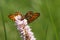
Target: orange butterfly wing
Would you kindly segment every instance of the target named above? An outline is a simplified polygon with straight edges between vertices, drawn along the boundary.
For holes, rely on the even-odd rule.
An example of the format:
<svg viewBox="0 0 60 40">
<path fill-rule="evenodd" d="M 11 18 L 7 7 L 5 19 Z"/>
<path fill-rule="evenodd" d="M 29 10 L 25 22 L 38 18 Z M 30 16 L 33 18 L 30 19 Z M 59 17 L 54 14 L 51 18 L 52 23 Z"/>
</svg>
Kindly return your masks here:
<svg viewBox="0 0 60 40">
<path fill-rule="evenodd" d="M 15 14 L 11 14 L 7 16 L 12 20 L 15 21 L 15 18 L 14 17 L 18 15 L 21 15 L 22 17 L 22 14 L 18 12 L 15 12 Z"/>
<path fill-rule="evenodd" d="M 31 11 L 29 11 L 25 16 L 26 20 L 27 18 L 28 23 L 31 23 L 32 22 L 40 16 L 40 13 L 34 13 Z"/>
</svg>

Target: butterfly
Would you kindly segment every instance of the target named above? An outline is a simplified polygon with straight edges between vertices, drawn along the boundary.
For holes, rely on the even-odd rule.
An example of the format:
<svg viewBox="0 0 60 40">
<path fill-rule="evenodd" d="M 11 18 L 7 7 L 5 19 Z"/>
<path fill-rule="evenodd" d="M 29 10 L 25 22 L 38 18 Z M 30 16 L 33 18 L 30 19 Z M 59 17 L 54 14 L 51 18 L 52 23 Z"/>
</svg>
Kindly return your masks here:
<svg viewBox="0 0 60 40">
<path fill-rule="evenodd" d="M 27 15 L 23 15 L 19 12 L 15 12 L 15 14 L 11 14 L 7 16 L 12 20 L 15 21 L 15 18 L 14 17 L 18 15 L 21 15 L 22 16 L 21 20 L 26 19 L 27 19 L 28 24 L 32 22 L 37 19 L 40 15 L 40 13 L 36 12 L 34 13 L 33 11 L 29 11 L 25 14 Z"/>
</svg>

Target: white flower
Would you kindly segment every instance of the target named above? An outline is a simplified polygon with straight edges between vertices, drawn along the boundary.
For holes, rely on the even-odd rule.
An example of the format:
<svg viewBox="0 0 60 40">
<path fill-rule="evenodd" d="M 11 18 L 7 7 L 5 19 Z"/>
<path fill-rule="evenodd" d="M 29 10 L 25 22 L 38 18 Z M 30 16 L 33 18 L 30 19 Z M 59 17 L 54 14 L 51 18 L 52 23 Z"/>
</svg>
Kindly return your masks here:
<svg viewBox="0 0 60 40">
<path fill-rule="evenodd" d="M 15 22 L 17 26 L 17 30 L 18 29 L 20 33 L 22 38 L 24 39 L 22 40 L 36 40 L 36 38 L 34 36 L 33 32 L 32 32 L 30 27 L 27 23 L 27 20 L 26 19 L 22 20 L 20 20 L 21 18 L 21 16 L 19 15 L 15 17 L 16 21 Z"/>
</svg>

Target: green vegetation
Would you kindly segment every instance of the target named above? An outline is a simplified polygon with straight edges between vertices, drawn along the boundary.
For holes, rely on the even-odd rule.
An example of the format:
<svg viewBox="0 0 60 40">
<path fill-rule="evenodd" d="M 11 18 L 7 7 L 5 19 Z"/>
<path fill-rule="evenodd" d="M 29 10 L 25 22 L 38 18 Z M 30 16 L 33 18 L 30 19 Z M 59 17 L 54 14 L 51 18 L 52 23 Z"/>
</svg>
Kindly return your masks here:
<svg viewBox="0 0 60 40">
<path fill-rule="evenodd" d="M 8 18 L 9 13 L 10 14 L 14 14 L 13 13 L 18 11 L 22 13 L 23 15 L 27 14 L 25 13 L 29 11 L 39 12 L 40 13 L 40 17 L 30 24 L 29 25 L 31 26 L 32 30 L 33 31 L 35 36 L 37 39 L 38 40 L 60 40 L 60 0 L 0 0 L 0 40 L 21 40 L 19 33 L 16 28 L 16 26 L 14 22 Z"/>
</svg>

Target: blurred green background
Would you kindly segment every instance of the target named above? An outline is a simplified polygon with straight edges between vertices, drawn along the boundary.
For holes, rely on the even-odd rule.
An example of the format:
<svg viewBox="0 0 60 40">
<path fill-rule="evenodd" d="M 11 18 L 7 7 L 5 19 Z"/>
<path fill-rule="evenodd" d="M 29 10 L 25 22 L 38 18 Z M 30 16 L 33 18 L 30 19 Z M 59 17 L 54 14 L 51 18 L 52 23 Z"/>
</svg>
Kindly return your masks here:
<svg viewBox="0 0 60 40">
<path fill-rule="evenodd" d="M 0 0 L 0 40 L 17 40 L 21 40 L 18 30 L 17 31 L 16 26 L 14 22 L 8 18 L 8 15 L 13 13 L 17 11 L 21 12 L 24 16 L 26 13 L 26 12 L 30 11 L 39 12 L 40 13 L 40 17 L 30 24 L 29 25 L 31 26 L 32 30 L 33 31 L 35 36 L 37 39 L 38 40 L 60 40 L 60 0 Z M 5 33 L 4 35 L 5 32 L 6 31 L 7 36 L 6 34 L 7 38 L 8 39 L 5 39 Z M 7 30 L 4 30 L 4 25 L 6 29 Z"/>
</svg>

